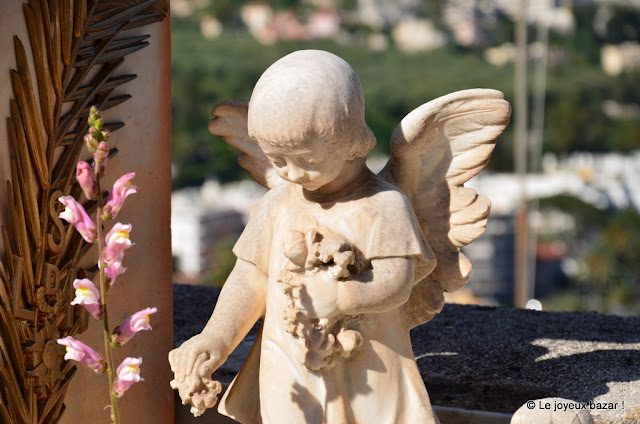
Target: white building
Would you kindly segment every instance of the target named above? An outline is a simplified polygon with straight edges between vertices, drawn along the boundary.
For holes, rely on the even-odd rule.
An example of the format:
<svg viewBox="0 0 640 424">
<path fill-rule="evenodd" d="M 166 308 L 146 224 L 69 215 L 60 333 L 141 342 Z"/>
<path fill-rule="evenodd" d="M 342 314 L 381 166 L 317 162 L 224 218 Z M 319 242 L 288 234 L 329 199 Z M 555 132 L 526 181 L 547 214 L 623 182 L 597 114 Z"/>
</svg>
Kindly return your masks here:
<svg viewBox="0 0 640 424">
<path fill-rule="evenodd" d="M 632 208 L 640 213 L 640 187 L 637 183 L 640 179 L 640 151 L 629 154 L 619 154 L 615 153 L 599 154 L 586 152 L 572 154 L 563 159 L 558 159 L 552 154 L 545 155 L 543 162 L 543 174 L 527 174 L 524 186 L 527 199 L 545 198 L 561 194 L 566 194 L 574 196 L 601 209 L 617 209 Z M 492 200 L 492 211 L 499 213 L 510 213 L 514 210 L 520 195 L 521 186 L 516 174 L 495 174 L 484 172 L 466 184 Z"/>
<path fill-rule="evenodd" d="M 226 237 L 237 237 L 248 220 L 251 206 L 259 201 L 266 190 L 252 181 L 244 181 L 228 184 L 223 186 L 214 181 L 208 181 L 200 188 L 189 188 L 174 192 L 172 196 L 171 236 L 172 242 L 172 254 L 177 261 L 178 271 L 191 278 L 197 278 L 212 266 L 210 253 L 219 241 Z"/>
<path fill-rule="evenodd" d="M 636 42 L 626 42 L 619 45 L 607 45 L 602 47 L 601 52 L 601 64 L 602 68 L 607 75 L 616 76 L 629 71 L 637 71 L 640 67 L 640 44 Z"/>
<path fill-rule="evenodd" d="M 392 31 L 392 35 L 396 44 L 401 50 L 409 53 L 413 53 L 433 50 L 442 47 L 446 41 L 444 34 L 437 30 L 431 20 L 423 19 L 404 19 L 394 26 Z"/>
</svg>

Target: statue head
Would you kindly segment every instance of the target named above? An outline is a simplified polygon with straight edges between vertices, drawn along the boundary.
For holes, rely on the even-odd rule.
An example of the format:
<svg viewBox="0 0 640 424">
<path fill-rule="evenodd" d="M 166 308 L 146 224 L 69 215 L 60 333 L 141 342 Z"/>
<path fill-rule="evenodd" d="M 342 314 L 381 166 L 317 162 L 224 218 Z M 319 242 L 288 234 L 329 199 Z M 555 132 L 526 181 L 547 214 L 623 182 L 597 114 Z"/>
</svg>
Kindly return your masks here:
<svg viewBox="0 0 640 424">
<path fill-rule="evenodd" d="M 261 145 L 265 143 L 276 146 L 302 147 L 310 139 L 320 139 L 326 143 L 332 144 L 337 153 L 343 153 L 348 160 L 365 156 L 376 144 L 375 137 L 365 122 L 364 113 L 365 109 L 363 89 L 357 75 L 347 62 L 335 55 L 324 51 L 312 50 L 305 50 L 292 53 L 282 58 L 269 67 L 258 80 L 250 99 L 248 115 L 248 134 Z"/>
</svg>

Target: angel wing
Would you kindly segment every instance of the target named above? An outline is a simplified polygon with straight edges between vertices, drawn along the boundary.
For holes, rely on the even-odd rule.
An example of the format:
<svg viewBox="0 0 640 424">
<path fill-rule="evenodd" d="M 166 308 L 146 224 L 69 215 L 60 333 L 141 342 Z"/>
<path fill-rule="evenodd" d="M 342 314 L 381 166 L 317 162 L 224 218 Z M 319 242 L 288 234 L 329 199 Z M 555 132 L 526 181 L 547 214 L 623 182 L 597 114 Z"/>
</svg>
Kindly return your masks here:
<svg viewBox="0 0 640 424">
<path fill-rule="evenodd" d="M 468 279 L 471 269 L 470 261 L 460 252 L 460 248 L 478 238 L 485 230 L 490 207 L 489 200 L 462 185 L 485 167 L 495 144 L 495 140 L 508 124 L 511 111 L 509 103 L 505 101 L 501 92 L 487 89 L 475 89 L 452 93 L 422 105 L 407 115 L 395 129 L 391 138 L 391 158 L 379 175 L 404 191 L 412 203 L 422 229 L 439 263 L 431 274 L 414 286 L 413 293 L 404 308 L 411 328 L 428 321 L 441 310 L 444 303 L 443 291 L 452 292 L 463 286 Z M 255 181 L 268 188 L 273 188 L 283 183 L 258 145 L 249 137 L 247 128 L 248 100 L 231 100 L 219 103 L 211 110 L 214 117 L 209 124 L 209 131 L 242 152 L 237 161 Z"/>
<path fill-rule="evenodd" d="M 243 100 L 230 100 L 218 103 L 213 108 L 211 113 L 214 117 L 210 122 L 208 128 L 212 134 L 221 136 L 225 142 L 242 152 L 238 159 L 240 166 L 257 182 L 263 186 L 270 189 L 282 184 L 284 180 L 276 173 L 273 167 L 256 142 L 251 139 L 248 134 L 247 121 L 249 101 Z"/>
<path fill-rule="evenodd" d="M 412 204 L 423 232 L 437 259 L 437 266 L 431 274 L 414 286 L 411 296 L 404 308 L 410 328 L 429 321 L 437 313 L 441 311 L 444 301 L 443 292 L 454 292 L 466 283 L 472 268 L 469 259 L 459 249 L 478 238 L 485 230 L 490 208 L 490 201 L 469 188 L 464 188 L 463 184 L 480 172 L 488 162 L 496 140 L 509 122 L 511 111 L 510 105 L 499 91 L 487 89 L 473 89 L 452 93 L 422 105 L 404 117 L 392 134 L 390 148 L 392 156 L 380 175 L 404 191 Z"/>
</svg>

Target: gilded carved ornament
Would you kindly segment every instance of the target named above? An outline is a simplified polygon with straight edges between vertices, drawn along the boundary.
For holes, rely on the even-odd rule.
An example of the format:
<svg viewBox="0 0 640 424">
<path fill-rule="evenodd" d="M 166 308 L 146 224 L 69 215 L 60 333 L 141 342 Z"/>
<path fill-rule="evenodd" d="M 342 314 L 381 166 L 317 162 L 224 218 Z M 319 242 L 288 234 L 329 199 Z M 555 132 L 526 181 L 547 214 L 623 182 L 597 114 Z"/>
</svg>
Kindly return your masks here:
<svg viewBox="0 0 640 424">
<path fill-rule="evenodd" d="M 56 200 L 62 195 L 71 195 L 78 199 L 82 191 L 74 179 L 76 162 L 80 159 L 90 106 L 95 105 L 102 111 L 112 109 L 132 97 L 128 94 L 113 94 L 137 76 L 120 74 L 116 72 L 128 55 L 148 45 L 147 36 L 127 36 L 128 30 L 163 20 L 168 11 L 168 2 L 164 0 L 131 1 L 123 0 L 30 0 L 23 8 L 28 30 L 30 49 L 15 35 L 14 41 L 17 69 L 10 70 L 13 93 L 7 124 L 11 158 L 11 180 L 5 183 L 11 223 L 1 229 L 5 255 L 0 264 L 0 423 L 56 423 L 64 410 L 64 395 L 76 368 L 72 363 L 63 360 L 64 348 L 56 344 L 55 339 L 83 332 L 86 327 L 86 312 L 69 304 L 75 295 L 72 285 L 75 278 L 91 278 L 97 269 L 84 269 L 77 264 L 92 246 L 57 215 L 65 208 Z M 111 131 L 122 128 L 123 122 L 106 122 L 105 127 Z M 89 213 L 95 210 L 95 202 L 88 202 L 85 207 Z M 32 54 L 34 67 L 29 66 L 27 54 Z"/>
</svg>

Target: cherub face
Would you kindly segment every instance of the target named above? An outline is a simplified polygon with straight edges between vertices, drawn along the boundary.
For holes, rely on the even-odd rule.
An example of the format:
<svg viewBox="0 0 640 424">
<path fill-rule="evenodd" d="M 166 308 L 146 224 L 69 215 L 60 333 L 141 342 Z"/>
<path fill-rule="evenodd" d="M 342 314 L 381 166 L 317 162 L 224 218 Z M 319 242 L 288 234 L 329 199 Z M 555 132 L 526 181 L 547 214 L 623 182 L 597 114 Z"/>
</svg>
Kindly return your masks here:
<svg viewBox="0 0 640 424">
<path fill-rule="evenodd" d="M 336 179 L 342 170 L 347 159 L 337 151 L 333 145 L 318 137 L 314 137 L 298 146 L 280 146 L 265 142 L 260 142 L 260 146 L 280 177 L 290 182 L 300 185 L 306 190 L 315 191 Z"/>
</svg>

